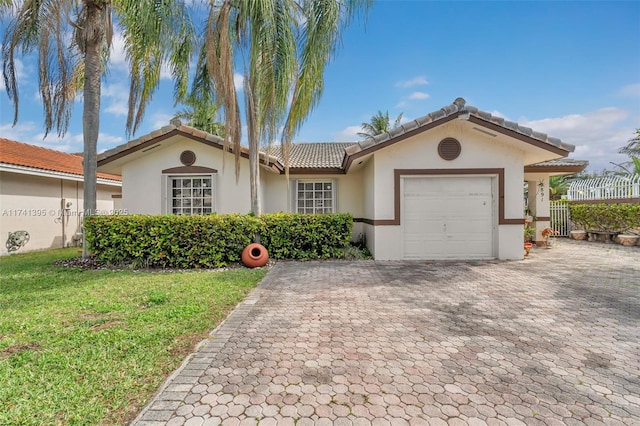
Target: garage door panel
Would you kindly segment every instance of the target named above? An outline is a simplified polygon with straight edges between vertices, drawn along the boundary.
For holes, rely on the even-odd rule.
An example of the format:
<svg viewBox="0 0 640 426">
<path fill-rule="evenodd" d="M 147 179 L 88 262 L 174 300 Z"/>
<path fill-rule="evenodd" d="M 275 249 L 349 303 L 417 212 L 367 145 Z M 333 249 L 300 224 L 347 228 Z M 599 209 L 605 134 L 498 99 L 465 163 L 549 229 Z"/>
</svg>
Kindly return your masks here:
<svg viewBox="0 0 640 426">
<path fill-rule="evenodd" d="M 411 259 L 488 258 L 493 256 L 493 227 L 494 219 L 492 195 L 492 177 L 424 177 L 424 178 L 404 178 L 402 223 L 404 232 L 404 258 Z"/>
</svg>

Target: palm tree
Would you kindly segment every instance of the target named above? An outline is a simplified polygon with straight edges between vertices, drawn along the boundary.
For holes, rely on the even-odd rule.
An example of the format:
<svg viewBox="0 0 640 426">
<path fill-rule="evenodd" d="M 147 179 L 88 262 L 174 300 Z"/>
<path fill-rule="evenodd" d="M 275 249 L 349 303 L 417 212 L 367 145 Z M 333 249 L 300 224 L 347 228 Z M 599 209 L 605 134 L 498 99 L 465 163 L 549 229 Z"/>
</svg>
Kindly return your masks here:
<svg viewBox="0 0 640 426">
<path fill-rule="evenodd" d="M 147 0 L 56 0 L 22 1 L 0 0 L 0 12 L 10 17 L 2 45 L 3 71 L 7 93 L 14 106 L 14 126 L 18 121 L 19 97 L 15 71 L 15 55 L 37 52 L 39 86 L 44 108 L 45 136 L 55 127 L 60 137 L 66 133 L 75 96 L 81 91 L 83 96 L 84 178 L 84 213 L 91 216 L 96 208 L 96 155 L 99 126 L 101 79 L 107 69 L 115 15 L 121 28 L 129 61 L 131 79 L 126 130 L 129 135 L 135 132 L 143 117 L 146 106 L 159 82 L 161 65 L 166 61 L 170 63 L 176 83 L 175 92 L 178 97 L 185 96 L 187 89 L 189 60 L 192 52 L 193 30 L 184 2 Z M 84 244 L 84 257 L 88 256 L 86 244 Z"/>
<path fill-rule="evenodd" d="M 210 2 L 209 16 L 198 67 L 198 74 L 208 73 L 213 80 L 215 97 L 224 115 L 225 127 L 225 150 L 234 149 L 236 174 L 238 177 L 241 133 L 241 119 L 238 95 L 234 85 L 235 64 L 242 64 L 243 70 L 245 112 L 249 146 L 249 162 L 251 194 L 251 212 L 260 215 L 259 184 L 259 146 L 270 145 L 280 133 L 287 173 L 291 140 L 319 101 L 323 90 L 323 76 L 325 67 L 337 49 L 341 32 L 358 11 L 367 11 L 372 0 L 269 0 L 247 1 L 221 0 Z"/>
<path fill-rule="evenodd" d="M 359 132 L 358 136 L 365 138 L 370 138 L 380 134 L 385 133 L 399 125 L 403 115 L 401 112 L 394 122 L 394 124 L 390 127 L 390 120 L 388 110 L 384 113 L 379 110 L 375 115 L 371 117 L 370 122 L 362 123 L 363 132 Z"/>
<path fill-rule="evenodd" d="M 206 100 L 189 96 L 181 102 L 187 107 L 175 114 L 173 118 L 187 121 L 189 125 L 196 128 L 217 136 L 223 136 L 224 132 L 224 124 L 216 121 L 217 107 L 214 101 L 210 99 Z"/>
</svg>

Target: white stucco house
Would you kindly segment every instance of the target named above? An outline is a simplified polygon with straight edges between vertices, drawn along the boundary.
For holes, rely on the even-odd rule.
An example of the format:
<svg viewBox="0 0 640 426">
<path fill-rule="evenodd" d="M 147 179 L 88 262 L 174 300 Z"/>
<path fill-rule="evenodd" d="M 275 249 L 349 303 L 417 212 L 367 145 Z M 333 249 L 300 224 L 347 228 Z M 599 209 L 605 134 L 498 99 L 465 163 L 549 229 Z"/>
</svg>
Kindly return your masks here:
<svg viewBox="0 0 640 426">
<path fill-rule="evenodd" d="M 2 240 L 0 246 L 0 255 L 13 253 L 64 247 L 80 244 L 83 203 L 83 175 L 82 156 L 57 151 L 6 139 L 0 137 L 0 236 Z M 108 213 L 120 208 L 121 176 L 99 173 L 97 185 L 97 209 L 101 212 Z"/>
<path fill-rule="evenodd" d="M 349 212 L 355 219 L 354 236 L 365 235 L 368 247 L 376 259 L 521 259 L 523 255 L 523 181 L 532 183 L 529 205 L 537 216 L 539 230 L 549 225 L 548 181 L 549 175 L 574 173 L 585 168 L 586 162 L 565 159 L 575 148 L 556 139 L 466 105 L 464 99 L 458 98 L 452 104 L 371 139 L 355 143 L 295 143 L 290 154 L 288 180 L 280 148 L 261 156 L 261 206 L 263 212 L 299 212 L 308 213 Z M 122 207 L 130 212 L 151 214 L 246 213 L 250 211 L 249 180 L 247 152 L 242 150 L 240 172 L 236 180 L 233 153 L 225 152 L 220 138 L 173 121 L 170 125 L 99 155 L 98 160 L 99 172 L 122 175 Z"/>
</svg>

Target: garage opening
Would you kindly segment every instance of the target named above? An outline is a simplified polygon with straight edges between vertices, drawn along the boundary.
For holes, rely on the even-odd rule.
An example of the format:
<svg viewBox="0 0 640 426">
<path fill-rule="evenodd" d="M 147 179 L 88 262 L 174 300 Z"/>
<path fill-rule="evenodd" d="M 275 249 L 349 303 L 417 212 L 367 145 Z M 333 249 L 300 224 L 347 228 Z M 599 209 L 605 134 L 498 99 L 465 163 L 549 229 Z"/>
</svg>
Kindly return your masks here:
<svg viewBox="0 0 640 426">
<path fill-rule="evenodd" d="M 402 179 L 402 216 L 404 259 L 489 259 L 495 257 L 496 209 L 494 182 L 495 178 L 488 176 L 407 176 Z"/>
</svg>

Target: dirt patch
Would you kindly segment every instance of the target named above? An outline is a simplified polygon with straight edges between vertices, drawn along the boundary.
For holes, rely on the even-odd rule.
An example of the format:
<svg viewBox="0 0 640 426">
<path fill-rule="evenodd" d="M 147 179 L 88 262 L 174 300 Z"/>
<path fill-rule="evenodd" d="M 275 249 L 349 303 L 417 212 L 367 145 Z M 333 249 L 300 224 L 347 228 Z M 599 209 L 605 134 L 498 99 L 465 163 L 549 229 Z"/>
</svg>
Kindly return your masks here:
<svg viewBox="0 0 640 426">
<path fill-rule="evenodd" d="M 35 342 L 30 342 L 32 343 L 14 345 L 1 349 L 0 350 L 0 357 L 9 357 L 16 354 L 26 351 L 39 351 L 43 349 L 41 345 Z"/>
</svg>

